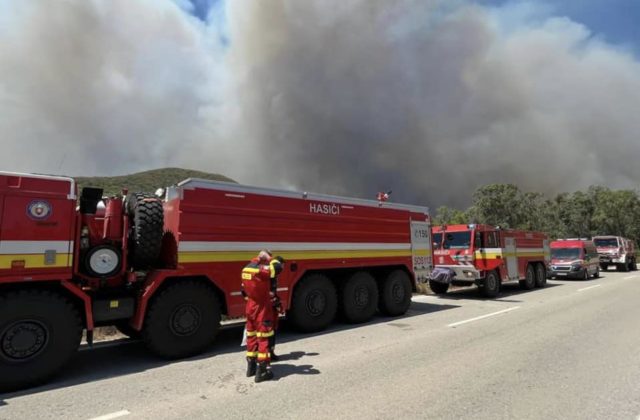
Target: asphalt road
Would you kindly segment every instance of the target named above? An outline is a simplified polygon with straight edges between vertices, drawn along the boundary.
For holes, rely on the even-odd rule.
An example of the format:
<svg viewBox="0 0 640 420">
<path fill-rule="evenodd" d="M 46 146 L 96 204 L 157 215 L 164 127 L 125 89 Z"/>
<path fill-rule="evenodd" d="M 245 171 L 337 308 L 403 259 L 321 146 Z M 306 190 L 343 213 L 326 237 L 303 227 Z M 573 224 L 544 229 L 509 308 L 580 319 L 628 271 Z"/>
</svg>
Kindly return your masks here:
<svg viewBox="0 0 640 420">
<path fill-rule="evenodd" d="M 338 325 L 318 335 L 301 335 L 283 331 L 278 349 L 284 360 L 273 365 L 276 381 L 258 384 L 244 377 L 244 355 L 239 345 L 242 327 L 226 328 L 208 354 L 175 363 L 158 360 L 147 353 L 141 343 L 130 343 L 80 352 L 68 370 L 49 385 L 17 393 L 0 395 L 0 419 L 136 419 L 259 418 L 324 419 L 347 418 L 382 419 L 430 418 L 517 419 L 640 419 L 640 272 L 622 273 L 606 272 L 601 279 L 586 281 L 551 281 L 547 288 L 523 292 L 516 286 L 505 286 L 506 291 L 499 300 L 485 300 L 473 289 L 462 289 L 443 297 L 417 296 L 407 316 L 392 319 L 380 317 L 365 325 Z"/>
</svg>

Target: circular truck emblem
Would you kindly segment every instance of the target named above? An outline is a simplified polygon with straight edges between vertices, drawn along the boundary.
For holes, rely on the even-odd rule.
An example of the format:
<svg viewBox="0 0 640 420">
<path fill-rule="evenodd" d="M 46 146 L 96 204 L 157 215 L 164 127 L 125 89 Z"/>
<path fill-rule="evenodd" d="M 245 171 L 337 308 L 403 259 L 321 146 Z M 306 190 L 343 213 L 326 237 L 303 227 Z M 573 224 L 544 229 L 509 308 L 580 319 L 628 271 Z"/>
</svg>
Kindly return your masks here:
<svg viewBox="0 0 640 420">
<path fill-rule="evenodd" d="M 27 211 L 27 215 L 31 218 L 35 220 L 45 220 L 50 216 L 52 211 L 51 206 L 47 201 L 43 200 L 33 200 L 28 206 Z"/>
</svg>

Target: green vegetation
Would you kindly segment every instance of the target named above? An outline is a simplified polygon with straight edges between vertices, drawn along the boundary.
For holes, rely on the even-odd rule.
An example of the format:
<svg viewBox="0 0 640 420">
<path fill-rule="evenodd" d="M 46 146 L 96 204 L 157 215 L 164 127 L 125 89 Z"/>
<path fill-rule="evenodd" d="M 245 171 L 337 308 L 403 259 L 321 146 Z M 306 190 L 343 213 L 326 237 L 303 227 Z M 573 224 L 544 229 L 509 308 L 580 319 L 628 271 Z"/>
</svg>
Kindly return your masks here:
<svg viewBox="0 0 640 420">
<path fill-rule="evenodd" d="M 640 240 L 640 193 L 632 190 L 613 190 L 599 186 L 592 186 L 586 191 L 559 194 L 552 200 L 539 193 L 522 192 L 517 186 L 510 184 L 492 184 L 477 189 L 473 195 L 472 205 L 464 211 L 449 208 L 445 206 L 438 208 L 433 224 L 481 223 L 511 228 L 542 231 L 548 233 L 552 238 L 581 237 L 609 234 Z"/>
<path fill-rule="evenodd" d="M 77 177 L 75 178 L 79 186 L 79 192 L 83 186 L 95 187 L 104 189 L 104 194 L 109 196 L 121 193 L 122 188 L 126 188 L 131 192 L 148 192 L 153 193 L 159 188 L 173 185 L 188 178 L 197 178 L 220 181 L 235 182 L 235 181 L 222 175 L 192 170 L 177 168 L 162 168 L 128 175 L 109 177 Z"/>
</svg>

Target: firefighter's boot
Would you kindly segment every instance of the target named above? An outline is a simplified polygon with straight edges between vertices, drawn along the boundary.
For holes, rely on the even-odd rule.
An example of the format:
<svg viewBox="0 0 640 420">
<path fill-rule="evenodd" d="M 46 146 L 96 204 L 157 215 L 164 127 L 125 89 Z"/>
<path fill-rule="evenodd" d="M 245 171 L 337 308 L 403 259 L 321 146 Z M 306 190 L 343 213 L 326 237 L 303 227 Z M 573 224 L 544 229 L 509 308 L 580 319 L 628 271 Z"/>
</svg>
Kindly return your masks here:
<svg viewBox="0 0 640 420">
<path fill-rule="evenodd" d="M 258 364 L 257 368 L 257 372 L 255 378 L 255 382 L 258 383 L 263 381 L 267 381 L 273 379 L 274 376 L 272 371 L 269 369 L 269 365 L 266 362 L 262 362 Z"/>
<path fill-rule="evenodd" d="M 247 357 L 247 367 L 246 376 L 249 377 L 256 375 L 257 367 L 257 363 L 255 358 L 251 358 Z"/>
</svg>

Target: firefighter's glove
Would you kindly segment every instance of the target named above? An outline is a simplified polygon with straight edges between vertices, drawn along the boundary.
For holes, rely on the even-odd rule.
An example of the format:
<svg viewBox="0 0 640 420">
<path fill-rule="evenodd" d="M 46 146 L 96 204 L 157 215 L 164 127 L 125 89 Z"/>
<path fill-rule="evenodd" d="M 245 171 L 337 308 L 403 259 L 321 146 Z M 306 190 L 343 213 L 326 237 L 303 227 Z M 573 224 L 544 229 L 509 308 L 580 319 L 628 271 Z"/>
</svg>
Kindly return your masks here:
<svg viewBox="0 0 640 420">
<path fill-rule="evenodd" d="M 276 295 L 271 298 L 271 300 L 273 308 L 277 309 L 279 311 L 277 312 L 282 312 L 282 305 L 279 297 Z"/>
</svg>

